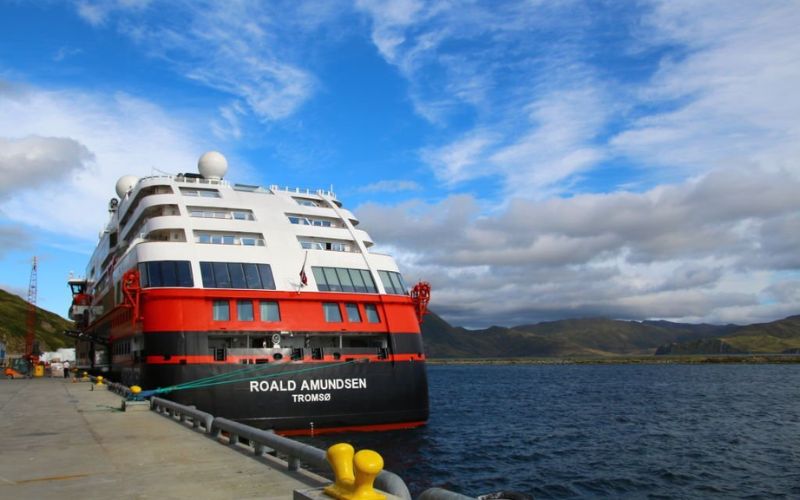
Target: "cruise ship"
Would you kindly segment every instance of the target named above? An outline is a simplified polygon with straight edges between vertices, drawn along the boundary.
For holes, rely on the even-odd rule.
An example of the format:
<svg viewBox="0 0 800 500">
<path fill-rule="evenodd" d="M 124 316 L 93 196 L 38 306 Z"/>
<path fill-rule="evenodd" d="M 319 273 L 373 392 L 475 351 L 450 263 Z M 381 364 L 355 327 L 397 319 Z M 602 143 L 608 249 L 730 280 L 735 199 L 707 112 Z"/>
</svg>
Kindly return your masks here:
<svg viewBox="0 0 800 500">
<path fill-rule="evenodd" d="M 237 184 L 224 179 L 229 165 L 221 153 L 207 152 L 198 160 L 198 173 L 120 178 L 108 207 L 110 218 L 83 277 L 68 280 L 73 296 L 69 315 L 74 320 L 78 367 L 122 383 L 224 417 L 289 435 L 351 430 L 386 430 L 422 426 L 428 418 L 428 394 L 424 350 L 419 326 L 430 296 L 430 285 L 421 281 L 409 291 L 392 256 L 370 252 L 374 242 L 332 192 Z"/>
</svg>

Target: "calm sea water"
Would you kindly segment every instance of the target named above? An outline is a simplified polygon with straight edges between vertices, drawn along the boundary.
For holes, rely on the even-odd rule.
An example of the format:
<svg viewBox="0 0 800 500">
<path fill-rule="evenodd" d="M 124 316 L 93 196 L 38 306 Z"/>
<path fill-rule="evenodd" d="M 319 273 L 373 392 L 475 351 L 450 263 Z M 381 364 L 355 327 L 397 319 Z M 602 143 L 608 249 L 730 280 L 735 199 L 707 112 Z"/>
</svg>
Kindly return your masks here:
<svg viewBox="0 0 800 500">
<path fill-rule="evenodd" d="M 403 476 L 415 496 L 430 486 L 440 486 L 472 496 L 499 490 L 515 490 L 543 498 L 800 498 L 800 365 L 515 365 L 507 366 L 429 366 L 431 413 L 429 425 L 422 429 L 384 433 L 359 433 L 309 438 L 311 443 L 320 447 L 346 440 L 358 449 L 371 448 L 383 454 L 387 468 Z"/>
</svg>

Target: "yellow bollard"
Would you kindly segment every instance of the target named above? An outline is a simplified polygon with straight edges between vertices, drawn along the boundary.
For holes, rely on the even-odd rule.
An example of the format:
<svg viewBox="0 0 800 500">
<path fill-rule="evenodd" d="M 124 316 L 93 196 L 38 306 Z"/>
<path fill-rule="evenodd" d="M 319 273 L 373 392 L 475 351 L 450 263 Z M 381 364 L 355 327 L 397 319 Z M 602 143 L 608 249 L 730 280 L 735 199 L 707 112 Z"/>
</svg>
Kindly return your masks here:
<svg viewBox="0 0 800 500">
<path fill-rule="evenodd" d="M 339 443 L 330 447 L 327 452 L 327 458 L 332 467 L 335 477 L 335 483 L 323 489 L 326 494 L 341 500 L 385 500 L 386 496 L 374 490 L 373 485 L 375 479 L 383 468 L 384 463 L 382 458 L 377 452 L 370 450 L 362 450 L 355 454 L 352 446 L 345 443 Z"/>
<path fill-rule="evenodd" d="M 90 379 L 88 375 L 88 372 L 84 371 L 82 377 L 82 381 L 86 382 L 90 381 Z"/>
<path fill-rule="evenodd" d="M 102 386 L 104 385 L 103 382 L 104 378 L 101 376 L 97 376 L 96 380 L 97 380 L 96 384 L 94 385 L 98 386 Z"/>
<path fill-rule="evenodd" d="M 142 390 L 140 386 L 136 385 L 130 387 L 131 393 L 135 396 L 141 393 Z"/>
</svg>

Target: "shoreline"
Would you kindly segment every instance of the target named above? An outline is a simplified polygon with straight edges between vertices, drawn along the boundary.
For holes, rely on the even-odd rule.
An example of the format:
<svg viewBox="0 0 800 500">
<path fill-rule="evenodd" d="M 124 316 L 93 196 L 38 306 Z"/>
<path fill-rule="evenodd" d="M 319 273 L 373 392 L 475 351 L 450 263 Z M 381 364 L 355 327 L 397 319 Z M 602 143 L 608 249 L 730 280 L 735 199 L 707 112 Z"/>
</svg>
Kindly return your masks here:
<svg viewBox="0 0 800 500">
<path fill-rule="evenodd" d="M 535 365 L 575 365 L 586 364 L 590 365 L 607 364 L 793 364 L 800 363 L 800 355 L 794 354 L 757 354 L 735 355 L 702 355 L 632 355 L 585 357 L 526 357 L 504 358 L 429 358 L 425 360 L 428 365 L 512 365 L 516 364 Z"/>
</svg>

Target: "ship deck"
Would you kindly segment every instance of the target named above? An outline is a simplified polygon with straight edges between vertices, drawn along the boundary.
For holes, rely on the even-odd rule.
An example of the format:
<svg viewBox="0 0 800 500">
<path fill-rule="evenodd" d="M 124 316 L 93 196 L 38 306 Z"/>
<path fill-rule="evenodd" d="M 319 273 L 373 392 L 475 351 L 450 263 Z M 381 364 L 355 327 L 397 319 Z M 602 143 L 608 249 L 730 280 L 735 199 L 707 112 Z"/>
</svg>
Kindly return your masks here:
<svg viewBox="0 0 800 500">
<path fill-rule="evenodd" d="M 68 380 L 43 378 L 27 380 L 0 380 L 0 498 L 56 498 L 60 499 L 153 498 L 242 498 L 290 499 L 294 489 L 315 488 L 328 483 L 324 478 L 305 471 L 288 472 L 284 463 L 272 457 L 255 458 L 251 453 L 218 444 L 213 439 L 150 411 L 120 411 L 120 397 L 104 389 L 90 391 L 90 383 L 72 383 Z"/>
</svg>

